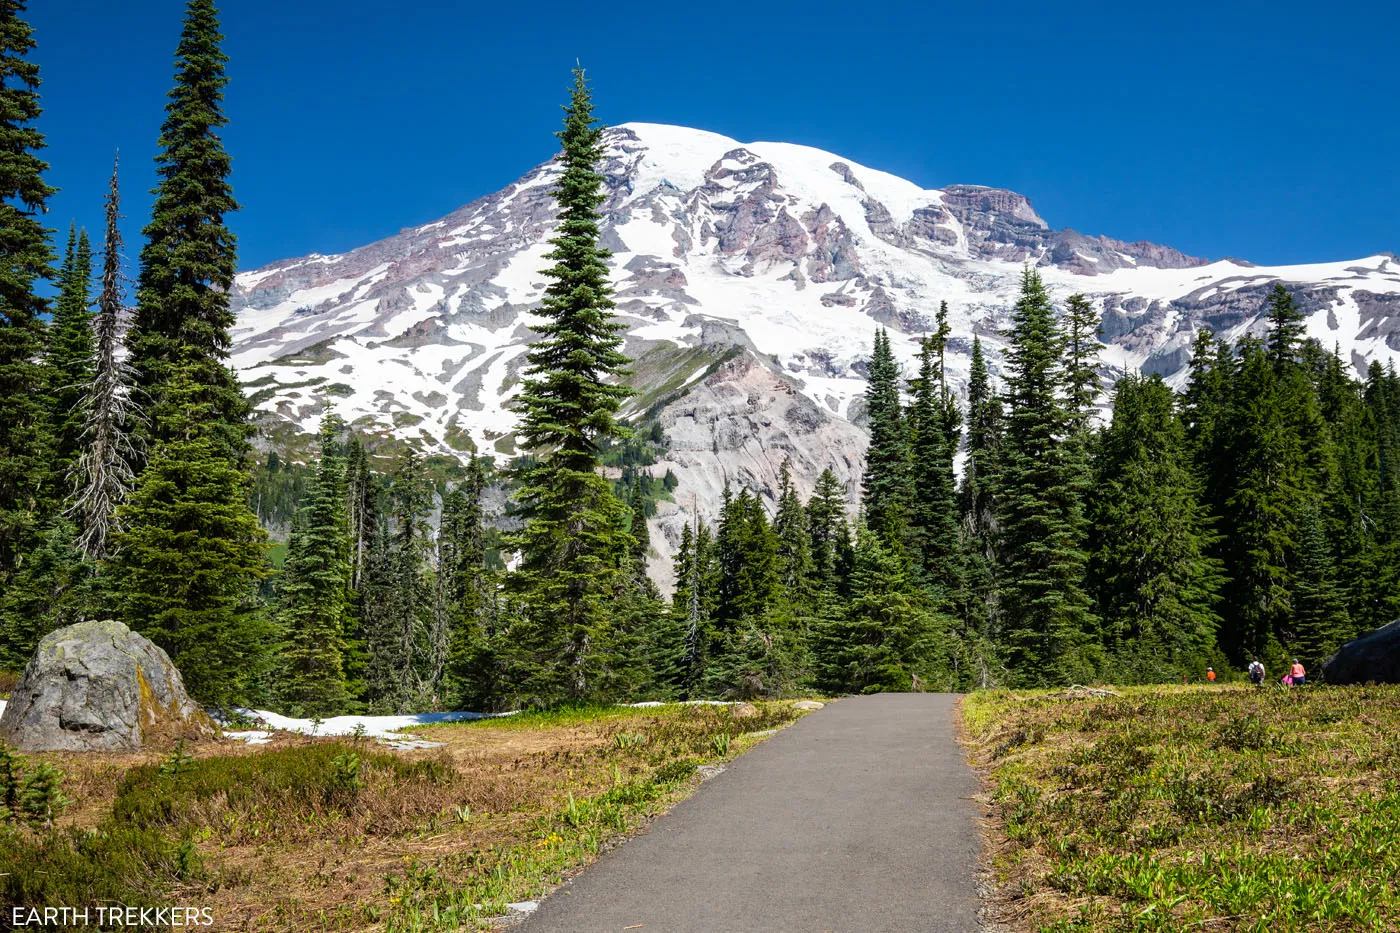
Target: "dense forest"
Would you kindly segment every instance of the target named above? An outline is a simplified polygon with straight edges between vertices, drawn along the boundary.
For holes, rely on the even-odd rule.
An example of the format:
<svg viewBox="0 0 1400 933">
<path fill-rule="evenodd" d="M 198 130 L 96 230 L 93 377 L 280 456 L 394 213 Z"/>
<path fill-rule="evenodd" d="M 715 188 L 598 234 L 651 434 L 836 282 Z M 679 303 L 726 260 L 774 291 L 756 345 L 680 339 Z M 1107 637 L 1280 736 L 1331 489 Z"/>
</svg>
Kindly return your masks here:
<svg viewBox="0 0 1400 933">
<path fill-rule="evenodd" d="M 730 488 L 713 526 L 696 520 L 681 537 L 669 601 L 648 578 L 648 517 L 678 483 L 652 469 L 666 444 L 659 424 L 627 425 L 618 416 L 631 393 L 599 230 L 601 135 L 582 70 L 577 71 L 560 133 L 559 212 L 538 331 L 516 406 L 521 457 L 501 466 L 480 458 L 444 471 L 405 446 L 389 461 L 327 409 L 312 458 L 295 464 L 255 452 L 250 406 L 228 362 L 237 241 L 225 222 L 236 208 L 221 131 L 226 58 L 212 0 L 189 0 L 158 145 L 158 185 L 131 284 L 125 275 L 115 163 L 100 248 L 72 227 L 60 258 L 47 228 L 39 74 L 21 2 L 0 3 L 0 147 L 0 481 L 0 669 L 20 670 L 45 632 L 84 618 L 117 617 L 167 650 L 194 696 L 215 708 L 257 703 L 304 715 L 434 708 L 499 709 L 567 702 L 1050 685 L 1079 681 L 1158 682 L 1297 655 L 1313 668 L 1345 639 L 1400 615 L 1400 375 L 1375 363 L 1359 381 L 1350 362 L 1307 339 L 1290 291 L 1274 287 L 1258 334 L 1228 344 L 1200 332 L 1183 394 L 1156 378 L 1128 374 L 1113 384 L 1107 424 L 1096 407 L 1103 393 L 1095 310 L 1079 295 L 1056 308 L 1035 270 L 1027 267 L 998 377 L 975 340 L 967 405 L 955 398 L 945 374 L 947 306 L 938 309 L 913 371 L 901 371 L 884 331 L 876 331 L 867 392 L 870 443 L 856 516 L 830 469 L 804 503 L 785 464 L 777 490 Z M 285 547 L 274 548 L 264 526 L 286 531 Z M 504 517 L 486 505 L 506 493 Z"/>
</svg>

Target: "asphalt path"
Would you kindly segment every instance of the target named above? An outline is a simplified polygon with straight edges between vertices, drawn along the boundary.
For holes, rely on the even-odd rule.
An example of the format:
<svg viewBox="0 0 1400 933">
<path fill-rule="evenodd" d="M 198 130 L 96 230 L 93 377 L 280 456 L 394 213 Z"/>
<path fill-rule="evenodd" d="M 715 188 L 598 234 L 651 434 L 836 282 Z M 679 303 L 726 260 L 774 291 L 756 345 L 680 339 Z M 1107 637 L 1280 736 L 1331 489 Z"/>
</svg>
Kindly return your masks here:
<svg viewBox="0 0 1400 933">
<path fill-rule="evenodd" d="M 880 933 L 975 933 L 978 929 L 975 876 L 980 850 L 973 797 L 978 785 L 955 739 L 955 695 L 886 694 L 842 699 L 788 727 L 738 759 L 638 837 L 617 848 L 547 898 L 516 930 L 526 933 L 597 933 L 632 930 L 642 933 Z"/>
</svg>

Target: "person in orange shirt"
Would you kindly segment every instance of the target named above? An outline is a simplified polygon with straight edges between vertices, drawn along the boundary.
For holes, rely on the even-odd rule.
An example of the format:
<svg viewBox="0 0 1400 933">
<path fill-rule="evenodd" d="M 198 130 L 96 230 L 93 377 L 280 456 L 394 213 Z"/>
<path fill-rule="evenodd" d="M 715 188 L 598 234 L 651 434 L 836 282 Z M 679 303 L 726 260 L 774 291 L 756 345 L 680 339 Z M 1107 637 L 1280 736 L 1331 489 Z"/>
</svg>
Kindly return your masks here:
<svg viewBox="0 0 1400 933">
<path fill-rule="evenodd" d="M 1301 686 L 1305 684 L 1306 680 L 1306 672 L 1304 667 L 1296 657 L 1292 659 L 1292 665 L 1290 669 L 1290 674 L 1293 686 Z"/>
<path fill-rule="evenodd" d="M 1206 677 L 1209 682 L 1214 683 L 1216 679 L 1216 674 L 1213 670 L 1213 668 L 1208 667 Z"/>
</svg>

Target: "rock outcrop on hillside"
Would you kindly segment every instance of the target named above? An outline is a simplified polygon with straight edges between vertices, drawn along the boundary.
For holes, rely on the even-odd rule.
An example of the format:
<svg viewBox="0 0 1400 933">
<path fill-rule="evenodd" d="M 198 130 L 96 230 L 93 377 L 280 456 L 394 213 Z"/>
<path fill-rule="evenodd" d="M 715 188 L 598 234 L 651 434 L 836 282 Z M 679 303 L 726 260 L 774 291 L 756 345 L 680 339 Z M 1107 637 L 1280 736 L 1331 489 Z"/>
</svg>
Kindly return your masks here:
<svg viewBox="0 0 1400 933">
<path fill-rule="evenodd" d="M 45 635 L 0 716 L 0 739 L 24 751 L 134 751 L 161 739 L 214 737 L 219 733 L 216 724 L 186 693 L 179 673 L 163 650 L 117 621 L 80 622 Z"/>
</svg>

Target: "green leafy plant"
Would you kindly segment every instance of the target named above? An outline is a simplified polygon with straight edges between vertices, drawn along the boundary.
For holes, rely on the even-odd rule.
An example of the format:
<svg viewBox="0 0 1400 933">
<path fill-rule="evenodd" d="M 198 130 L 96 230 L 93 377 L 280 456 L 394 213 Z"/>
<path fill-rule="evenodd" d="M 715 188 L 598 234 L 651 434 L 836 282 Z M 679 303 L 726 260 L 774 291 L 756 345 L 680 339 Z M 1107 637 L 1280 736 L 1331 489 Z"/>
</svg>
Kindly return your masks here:
<svg viewBox="0 0 1400 933">
<path fill-rule="evenodd" d="M 732 742 L 732 737 L 727 733 L 723 733 L 714 734 L 711 738 L 711 748 L 716 755 L 720 757 L 725 757 L 729 755 Z"/>
</svg>

